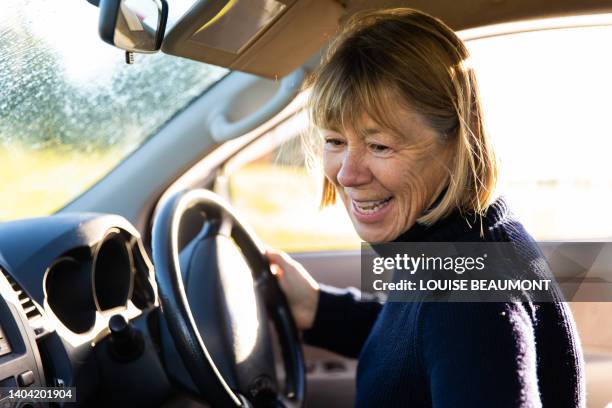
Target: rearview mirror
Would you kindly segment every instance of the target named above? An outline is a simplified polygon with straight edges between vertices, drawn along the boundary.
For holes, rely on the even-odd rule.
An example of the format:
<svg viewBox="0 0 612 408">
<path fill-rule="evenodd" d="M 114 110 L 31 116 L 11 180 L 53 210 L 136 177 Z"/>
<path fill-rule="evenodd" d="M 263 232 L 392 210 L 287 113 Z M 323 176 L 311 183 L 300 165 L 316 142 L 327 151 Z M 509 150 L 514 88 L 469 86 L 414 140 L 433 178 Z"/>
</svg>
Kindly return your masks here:
<svg viewBox="0 0 612 408">
<path fill-rule="evenodd" d="M 158 51 L 161 47 L 168 14 L 168 6 L 166 0 L 100 0 L 99 5 L 100 9 L 99 32 L 102 39 L 106 42 L 121 49 L 132 52 L 151 53 Z"/>
</svg>

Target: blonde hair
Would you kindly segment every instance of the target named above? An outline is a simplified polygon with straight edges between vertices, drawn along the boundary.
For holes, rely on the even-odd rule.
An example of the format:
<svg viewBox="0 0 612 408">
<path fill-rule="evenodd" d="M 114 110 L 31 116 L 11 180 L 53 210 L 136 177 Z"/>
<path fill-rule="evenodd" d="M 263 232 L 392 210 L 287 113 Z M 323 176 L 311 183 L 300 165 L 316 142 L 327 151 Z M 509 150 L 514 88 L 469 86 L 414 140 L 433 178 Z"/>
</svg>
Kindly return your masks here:
<svg viewBox="0 0 612 408">
<path fill-rule="evenodd" d="M 491 142 L 485 130 L 475 74 L 468 63 L 469 54 L 464 44 L 451 29 L 438 19 L 413 9 L 398 8 L 358 13 L 348 21 L 330 46 L 319 68 L 313 75 L 308 85 L 312 89 L 307 106 L 314 135 L 320 129 L 347 129 L 353 124 L 357 124 L 361 115 L 366 112 L 375 122 L 390 129 L 397 129 L 387 109 L 390 102 L 399 102 L 415 110 L 440 136 L 440 141 L 454 143 L 453 161 L 449 165 L 448 185 L 440 186 L 438 194 L 447 189 L 435 206 L 416 220 L 421 224 L 430 225 L 450 214 L 455 209 L 483 215 L 492 200 L 497 178 L 497 163 Z M 332 182 L 324 177 L 321 208 L 335 203 L 336 191 Z M 320 134 L 313 145 L 312 137 L 306 147 L 310 158 L 320 157 Z M 427 206 L 434 205 L 435 195 Z"/>
</svg>

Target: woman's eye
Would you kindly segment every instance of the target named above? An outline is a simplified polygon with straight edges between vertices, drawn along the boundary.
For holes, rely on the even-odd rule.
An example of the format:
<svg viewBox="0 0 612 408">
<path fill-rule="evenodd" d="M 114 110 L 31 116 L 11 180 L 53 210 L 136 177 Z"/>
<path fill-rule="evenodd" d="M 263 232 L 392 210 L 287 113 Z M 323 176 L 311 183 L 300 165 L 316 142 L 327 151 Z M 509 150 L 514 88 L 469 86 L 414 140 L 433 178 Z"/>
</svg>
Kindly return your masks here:
<svg viewBox="0 0 612 408">
<path fill-rule="evenodd" d="M 387 146 L 379 144 L 371 144 L 369 145 L 371 150 L 376 153 L 386 153 L 390 151 L 390 148 Z"/>
<path fill-rule="evenodd" d="M 332 147 L 337 147 L 342 146 L 344 142 L 342 140 L 338 139 L 326 139 L 324 143 Z"/>
</svg>

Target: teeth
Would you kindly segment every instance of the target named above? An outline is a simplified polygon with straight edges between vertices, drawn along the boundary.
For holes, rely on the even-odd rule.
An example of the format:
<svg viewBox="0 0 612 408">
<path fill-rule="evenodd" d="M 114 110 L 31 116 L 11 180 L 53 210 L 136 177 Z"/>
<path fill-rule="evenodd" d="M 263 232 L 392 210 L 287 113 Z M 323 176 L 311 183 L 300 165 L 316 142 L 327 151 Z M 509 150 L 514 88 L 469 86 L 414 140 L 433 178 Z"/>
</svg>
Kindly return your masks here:
<svg viewBox="0 0 612 408">
<path fill-rule="evenodd" d="M 374 201 L 355 202 L 355 204 L 359 210 L 367 214 L 370 214 L 375 212 L 387 202 L 391 199 L 390 198 L 382 200 Z"/>
</svg>

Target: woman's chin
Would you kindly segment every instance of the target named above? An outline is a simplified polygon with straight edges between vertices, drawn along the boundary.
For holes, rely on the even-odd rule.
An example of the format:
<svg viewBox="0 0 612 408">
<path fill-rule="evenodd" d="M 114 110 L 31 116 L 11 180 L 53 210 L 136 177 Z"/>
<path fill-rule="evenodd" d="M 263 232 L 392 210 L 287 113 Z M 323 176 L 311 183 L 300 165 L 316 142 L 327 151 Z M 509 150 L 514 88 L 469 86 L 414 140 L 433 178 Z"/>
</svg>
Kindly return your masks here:
<svg viewBox="0 0 612 408">
<path fill-rule="evenodd" d="M 410 220 L 401 224 L 395 220 L 390 220 L 389 223 L 377 224 L 373 224 L 361 223 L 356 220 L 352 220 L 354 228 L 362 241 L 369 243 L 379 243 L 392 242 L 398 237 L 414 225 L 414 216 Z"/>
<path fill-rule="evenodd" d="M 354 225 L 357 233 L 362 241 L 369 243 L 380 243 L 389 242 L 394 239 L 393 233 L 390 231 L 386 231 L 379 229 L 377 229 L 370 225 L 365 226 L 359 225 Z"/>
</svg>

